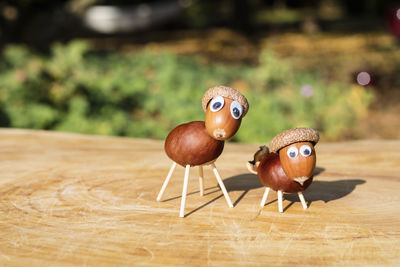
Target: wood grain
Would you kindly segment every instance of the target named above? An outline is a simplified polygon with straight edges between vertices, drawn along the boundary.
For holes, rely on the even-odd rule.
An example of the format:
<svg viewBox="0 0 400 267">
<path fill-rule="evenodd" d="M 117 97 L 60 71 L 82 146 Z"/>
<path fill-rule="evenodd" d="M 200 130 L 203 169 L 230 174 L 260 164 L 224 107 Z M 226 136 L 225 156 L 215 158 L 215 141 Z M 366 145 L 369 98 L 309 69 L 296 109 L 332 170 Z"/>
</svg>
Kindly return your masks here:
<svg viewBox="0 0 400 267">
<path fill-rule="evenodd" d="M 191 169 L 185 219 L 178 216 L 184 169 L 178 166 L 164 195 L 164 202 L 157 202 L 156 197 L 171 164 L 163 149 L 163 141 L 102 137 L 33 131 L 0 129 L 0 266 L 60 266 L 84 265 L 93 266 L 118 265 L 193 265 L 197 266 L 254 265 L 398 265 L 400 261 L 400 173 L 400 141 L 363 141 L 340 143 L 322 143 L 315 146 L 318 156 L 315 181 L 304 193 L 309 209 L 303 210 L 297 195 L 285 195 L 283 214 L 277 211 L 276 193 L 270 191 L 265 208 L 258 207 L 264 191 L 256 175 L 247 173 L 246 164 L 259 145 L 226 144 L 225 150 L 216 163 L 236 208 L 228 208 L 209 167 L 204 169 L 205 196 L 198 195 L 198 170 Z"/>
</svg>

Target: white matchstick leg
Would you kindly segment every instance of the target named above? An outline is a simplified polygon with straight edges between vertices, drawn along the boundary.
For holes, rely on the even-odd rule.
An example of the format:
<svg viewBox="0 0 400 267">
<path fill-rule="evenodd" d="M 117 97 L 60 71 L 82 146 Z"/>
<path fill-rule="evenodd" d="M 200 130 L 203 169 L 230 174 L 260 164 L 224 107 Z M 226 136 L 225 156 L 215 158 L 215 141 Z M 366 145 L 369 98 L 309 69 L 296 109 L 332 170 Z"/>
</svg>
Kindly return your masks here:
<svg viewBox="0 0 400 267">
<path fill-rule="evenodd" d="M 267 188 L 266 186 L 265 191 L 260 204 L 261 207 L 264 207 L 265 203 L 267 199 L 270 188 L 268 186 Z"/>
<path fill-rule="evenodd" d="M 220 176 L 214 163 L 212 163 L 212 166 L 214 174 L 215 175 L 221 189 L 224 195 L 228 205 L 231 208 L 233 208 L 233 205 L 230 199 L 226 189 L 222 180 Z"/>
<path fill-rule="evenodd" d="M 180 217 L 184 217 L 184 211 L 186 199 L 188 183 L 189 173 L 190 165 L 186 165 L 184 180 L 183 188 L 182 193 L 182 197 L 180 211 Z"/>
<path fill-rule="evenodd" d="M 165 190 L 168 184 L 174 170 L 177 164 L 178 163 L 174 162 L 173 163 L 167 176 L 157 197 L 157 201 L 160 201 Z"/>
<path fill-rule="evenodd" d="M 282 214 L 283 210 L 283 194 L 281 190 L 279 190 L 277 191 L 278 197 L 278 206 L 279 212 L 281 212 Z"/>
<path fill-rule="evenodd" d="M 303 195 L 302 192 L 298 192 L 298 195 L 301 202 L 304 210 L 308 209 L 307 208 L 307 204 L 306 203 Z"/>
<path fill-rule="evenodd" d="M 203 170 L 203 166 L 199 166 L 199 182 L 200 192 L 200 196 L 203 196 L 204 194 L 204 187 L 203 183 L 204 179 Z"/>
</svg>

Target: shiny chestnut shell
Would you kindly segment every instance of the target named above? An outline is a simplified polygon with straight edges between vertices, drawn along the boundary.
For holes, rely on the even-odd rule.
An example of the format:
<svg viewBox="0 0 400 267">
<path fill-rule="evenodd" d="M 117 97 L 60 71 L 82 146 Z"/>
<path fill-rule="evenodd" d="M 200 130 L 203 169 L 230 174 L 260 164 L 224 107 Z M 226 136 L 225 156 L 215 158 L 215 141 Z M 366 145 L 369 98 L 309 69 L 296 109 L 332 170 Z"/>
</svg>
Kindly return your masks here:
<svg viewBox="0 0 400 267">
<path fill-rule="evenodd" d="M 213 138 L 209 135 L 205 127 L 205 123 L 202 121 L 195 121 L 184 124 L 182 124 L 173 129 L 166 138 L 164 148 L 168 157 L 177 163 L 183 166 L 189 165 L 192 166 L 196 166 L 211 162 L 217 159 L 223 151 L 224 145 L 224 141 L 220 141 Z"/>
<path fill-rule="evenodd" d="M 276 191 L 280 190 L 287 193 L 294 193 L 301 192 L 307 189 L 312 182 L 313 178 L 312 177 L 304 182 L 303 186 L 296 182 L 292 179 L 288 177 L 284 171 L 278 154 L 276 153 L 268 153 L 261 161 L 257 169 L 258 176 L 262 184 L 267 187 L 271 188 Z"/>
</svg>

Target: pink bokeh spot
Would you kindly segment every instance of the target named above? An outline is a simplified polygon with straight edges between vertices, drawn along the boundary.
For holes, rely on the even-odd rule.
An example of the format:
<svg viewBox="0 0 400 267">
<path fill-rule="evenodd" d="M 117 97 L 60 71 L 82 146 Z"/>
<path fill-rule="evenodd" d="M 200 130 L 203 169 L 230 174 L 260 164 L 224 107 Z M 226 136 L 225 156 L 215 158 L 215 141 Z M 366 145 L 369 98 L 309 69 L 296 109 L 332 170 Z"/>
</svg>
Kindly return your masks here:
<svg viewBox="0 0 400 267">
<path fill-rule="evenodd" d="M 371 75 L 369 73 L 365 72 L 360 72 L 359 74 L 358 72 L 357 79 L 357 83 L 363 86 L 364 86 L 368 85 L 371 81 Z"/>
<path fill-rule="evenodd" d="M 310 85 L 303 85 L 300 90 L 302 96 L 306 98 L 309 98 L 313 96 L 314 92 L 314 90 L 312 86 Z"/>
</svg>

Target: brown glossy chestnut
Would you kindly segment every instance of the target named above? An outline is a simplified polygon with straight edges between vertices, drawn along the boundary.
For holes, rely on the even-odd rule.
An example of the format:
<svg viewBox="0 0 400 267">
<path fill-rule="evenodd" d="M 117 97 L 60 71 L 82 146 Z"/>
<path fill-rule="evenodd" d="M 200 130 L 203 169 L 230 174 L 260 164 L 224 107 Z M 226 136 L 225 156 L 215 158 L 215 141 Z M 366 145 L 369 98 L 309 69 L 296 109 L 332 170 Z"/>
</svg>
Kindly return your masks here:
<svg viewBox="0 0 400 267">
<path fill-rule="evenodd" d="M 260 180 L 263 185 L 277 191 L 279 190 L 286 193 L 294 193 L 303 192 L 311 184 L 312 180 L 312 175 L 302 185 L 291 178 L 287 175 L 283 168 L 282 163 L 280 157 L 277 153 L 271 152 L 262 159 L 257 169 L 257 174 Z"/>
<path fill-rule="evenodd" d="M 177 163 L 185 167 L 186 165 L 195 166 L 202 165 L 208 163 L 210 163 L 219 157 L 223 150 L 224 146 L 224 141 L 214 139 L 207 131 L 203 121 L 195 121 L 180 125 L 173 129 L 167 137 L 165 143 L 165 149 L 167 156 Z"/>
</svg>

